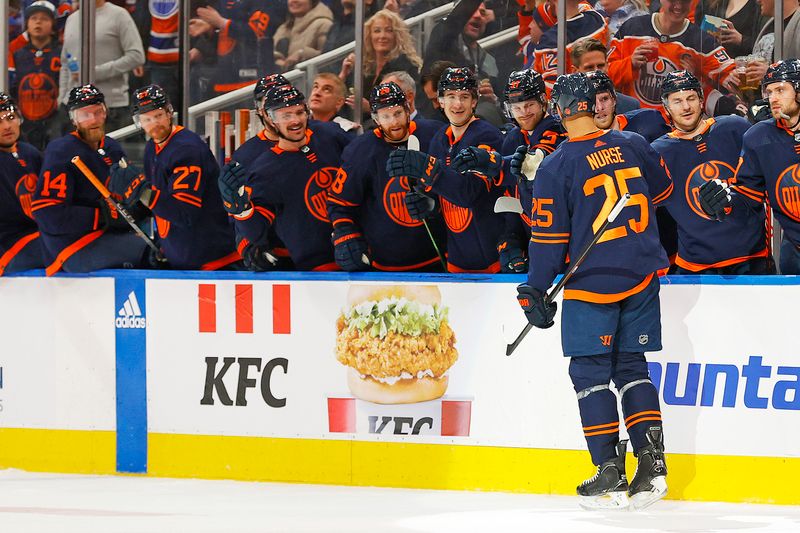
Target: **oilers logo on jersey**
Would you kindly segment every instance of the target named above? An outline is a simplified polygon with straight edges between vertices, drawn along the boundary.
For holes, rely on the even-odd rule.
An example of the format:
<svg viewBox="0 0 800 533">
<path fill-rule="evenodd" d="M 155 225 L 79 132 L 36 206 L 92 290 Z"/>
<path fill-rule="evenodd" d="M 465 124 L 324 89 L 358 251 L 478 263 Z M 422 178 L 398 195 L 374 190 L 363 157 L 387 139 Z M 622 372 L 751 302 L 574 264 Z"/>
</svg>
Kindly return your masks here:
<svg viewBox="0 0 800 533">
<path fill-rule="evenodd" d="M 445 223 L 449 230 L 455 233 L 462 233 L 467 229 L 472 221 L 473 216 L 472 209 L 461 207 L 452 203 L 443 197 L 440 197 L 442 213 Z"/>
<path fill-rule="evenodd" d="M 311 175 L 305 187 L 305 202 L 310 214 L 320 221 L 328 223 L 329 221 L 327 210 L 327 191 L 335 179 L 339 169 L 336 167 L 322 167 Z"/>
<path fill-rule="evenodd" d="M 653 105 L 661 105 L 661 87 L 664 80 L 669 73 L 674 71 L 681 70 L 673 62 L 666 58 L 662 57 L 658 57 L 655 61 L 647 63 L 640 73 L 639 77 L 635 79 L 634 88 L 639 99 Z"/>
<path fill-rule="evenodd" d="M 796 163 L 787 168 L 779 177 L 776 183 L 775 197 L 781 210 L 790 218 L 797 222 L 800 222 L 800 163 Z"/>
<path fill-rule="evenodd" d="M 703 218 L 711 220 L 711 217 L 705 214 L 700 205 L 699 196 L 699 192 L 700 188 L 705 182 L 717 179 L 728 182 L 734 177 L 735 170 L 732 166 L 725 162 L 716 160 L 713 160 L 699 164 L 691 171 L 685 183 L 685 194 L 687 203 L 694 213 Z"/>
<path fill-rule="evenodd" d="M 398 179 L 390 177 L 383 191 L 383 202 L 384 208 L 387 214 L 392 221 L 399 225 L 412 228 L 421 226 L 423 222 L 412 219 L 405 204 L 405 196 L 411 189 L 408 182 L 408 178 L 404 176 Z"/>
</svg>

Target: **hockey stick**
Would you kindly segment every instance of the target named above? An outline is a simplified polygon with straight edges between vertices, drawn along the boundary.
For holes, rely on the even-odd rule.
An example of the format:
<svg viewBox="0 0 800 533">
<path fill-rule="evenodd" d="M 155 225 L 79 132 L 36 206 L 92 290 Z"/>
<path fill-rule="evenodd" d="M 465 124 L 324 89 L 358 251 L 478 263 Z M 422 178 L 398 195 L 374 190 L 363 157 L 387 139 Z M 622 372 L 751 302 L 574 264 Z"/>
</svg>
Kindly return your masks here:
<svg viewBox="0 0 800 533">
<path fill-rule="evenodd" d="M 445 272 L 448 272 L 446 261 L 443 254 L 442 254 L 426 220 L 423 219 L 422 222 L 427 232 L 431 242 L 437 254 Z M 407 141 L 407 150 L 419 151 L 420 145 L 419 140 L 414 134 L 410 134 Z"/>
<path fill-rule="evenodd" d="M 605 231 L 609 224 L 613 222 L 624 208 L 631 197 L 630 193 L 625 193 L 616 204 L 606 220 L 594 235 L 591 241 L 582 250 L 575 261 L 571 263 L 568 269 L 557 284 L 545 297 L 545 306 L 551 304 L 555 298 L 585 259 L 590 251 L 599 240 Z M 517 337 L 513 343 L 507 345 L 506 352 L 507 357 L 511 355 L 529 332 L 533 326 L 529 322 Z"/>
<path fill-rule="evenodd" d="M 92 184 L 96 188 L 103 198 L 109 201 L 135 232 L 156 254 L 156 258 L 160 261 L 166 260 L 161 251 L 149 236 L 143 232 L 134 219 L 123 206 L 113 199 L 110 192 L 105 186 L 80 158 L 80 156 L 75 156 L 70 160 L 79 170 Z"/>
</svg>

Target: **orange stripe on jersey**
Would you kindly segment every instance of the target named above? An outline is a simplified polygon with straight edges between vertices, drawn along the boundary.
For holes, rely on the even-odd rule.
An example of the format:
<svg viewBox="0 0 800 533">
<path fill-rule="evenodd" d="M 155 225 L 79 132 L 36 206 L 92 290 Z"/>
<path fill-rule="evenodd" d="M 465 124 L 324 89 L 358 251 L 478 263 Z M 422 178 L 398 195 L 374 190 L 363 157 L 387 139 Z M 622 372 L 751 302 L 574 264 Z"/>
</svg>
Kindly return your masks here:
<svg viewBox="0 0 800 533">
<path fill-rule="evenodd" d="M 311 269 L 313 271 L 321 272 L 333 271 L 337 271 L 341 270 L 339 266 L 335 263 L 326 263 L 318 266 Z"/>
<path fill-rule="evenodd" d="M 66 261 L 73 255 L 100 237 L 105 233 L 105 229 L 101 230 L 98 230 L 85 235 L 62 250 L 53 262 L 53 263 L 46 267 L 46 275 L 51 276 L 58 272 Z"/>
<path fill-rule="evenodd" d="M 531 231 L 532 235 L 543 237 L 569 237 L 571 233 L 551 233 L 541 232 Z"/>
<path fill-rule="evenodd" d="M 763 202 L 764 200 L 765 193 L 752 189 L 742 185 L 735 185 L 734 188 L 737 191 L 743 194 L 749 198 L 757 202 Z"/>
<path fill-rule="evenodd" d="M 206 263 L 200 267 L 200 271 L 214 271 L 229 265 L 241 259 L 241 255 L 237 252 L 233 252 L 233 253 L 213 261 Z"/>
<path fill-rule="evenodd" d="M 198 208 L 202 208 L 202 200 L 187 193 L 181 192 L 172 194 L 175 199 L 183 202 Z"/>
<path fill-rule="evenodd" d="M 494 263 L 486 269 L 474 269 L 470 270 L 464 269 L 453 264 L 448 261 L 447 270 L 451 273 L 496 273 L 500 272 L 500 266 L 499 261 Z"/>
<path fill-rule="evenodd" d="M 721 268 L 742 263 L 751 259 L 762 257 L 767 257 L 768 253 L 768 249 L 766 247 L 762 250 L 754 254 L 740 257 L 733 258 L 715 263 L 711 264 L 705 264 L 693 263 L 685 260 L 678 255 L 675 259 L 675 264 L 693 272 L 698 272 L 710 268 Z"/>
<path fill-rule="evenodd" d="M 614 428 L 612 429 L 602 430 L 591 432 L 586 432 L 584 433 L 585 437 L 595 436 L 602 435 L 610 434 L 614 434 L 618 433 L 619 429 L 618 428 Z"/>
<path fill-rule="evenodd" d="M 653 198 L 652 203 L 655 205 L 662 202 L 668 198 L 672 193 L 674 189 L 674 185 L 671 181 L 666 190 L 660 194 Z"/>
<path fill-rule="evenodd" d="M 654 277 L 654 273 L 651 273 L 639 284 L 627 291 L 619 293 L 605 294 L 582 290 L 572 289 L 565 289 L 563 298 L 585 301 L 593 303 L 612 303 L 620 301 L 628 297 L 638 293 L 645 289 Z"/>
<path fill-rule="evenodd" d="M 619 425 L 619 420 L 609 423 L 590 426 L 584 426 L 583 429 L 584 432 L 604 428 L 608 428 L 612 427 L 617 428 Z"/>
<path fill-rule="evenodd" d="M 352 203 L 341 199 L 329 193 L 327 199 L 333 203 L 343 206 L 348 207 L 356 207 L 360 205 L 361 204 Z"/>
<path fill-rule="evenodd" d="M 0 258 L 0 277 L 4 274 L 5 269 L 17 254 L 28 244 L 40 236 L 40 232 L 36 232 L 24 236 L 15 242 Z"/>
<path fill-rule="evenodd" d="M 265 208 L 259 206 L 255 206 L 255 211 L 257 212 L 266 218 L 271 224 L 274 222 L 275 218 L 275 214 L 269 210 Z"/>
<path fill-rule="evenodd" d="M 543 239 L 531 237 L 531 242 L 543 244 L 569 244 L 569 239 Z"/>
</svg>

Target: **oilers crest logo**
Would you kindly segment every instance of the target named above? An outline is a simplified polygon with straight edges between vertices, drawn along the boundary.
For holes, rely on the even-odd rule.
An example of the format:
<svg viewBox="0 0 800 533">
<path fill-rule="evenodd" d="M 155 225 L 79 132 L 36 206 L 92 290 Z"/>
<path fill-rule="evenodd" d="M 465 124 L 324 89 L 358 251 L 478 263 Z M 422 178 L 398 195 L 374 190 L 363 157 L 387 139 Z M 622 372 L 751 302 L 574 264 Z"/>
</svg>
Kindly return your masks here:
<svg viewBox="0 0 800 533">
<path fill-rule="evenodd" d="M 674 63 L 663 57 L 658 57 L 653 61 L 647 62 L 643 69 L 639 70 L 639 75 L 635 82 L 634 90 L 640 99 L 652 105 L 661 105 L 661 88 L 664 78 L 671 72 L 679 70 Z"/>
<path fill-rule="evenodd" d="M 150 13 L 156 18 L 162 19 L 166 19 L 177 13 L 180 4 L 178 0 L 149 0 L 148 4 Z"/>
<path fill-rule="evenodd" d="M 32 211 L 32 196 L 36 187 L 38 176 L 34 173 L 28 173 L 18 180 L 16 184 L 15 191 L 16 195 L 19 199 L 23 211 L 28 217 L 33 218 Z M 20 159 L 20 163 L 24 165 L 24 161 Z"/>
<path fill-rule="evenodd" d="M 55 112 L 57 104 L 58 89 L 52 76 L 48 74 L 40 72 L 35 72 L 26 75 L 20 80 L 19 87 L 19 97 L 20 109 L 24 117 L 29 120 L 41 120 L 48 117 Z"/>
<path fill-rule="evenodd" d="M 460 233 L 466 230 L 473 218 L 473 214 L 471 209 L 462 207 L 454 204 L 442 197 L 440 197 L 442 211 L 444 220 L 449 230 L 455 233 Z"/>
<path fill-rule="evenodd" d="M 775 192 L 776 201 L 781 211 L 788 217 L 796 222 L 800 222 L 800 163 L 797 163 L 784 170 L 776 181 Z"/>
<path fill-rule="evenodd" d="M 338 171 L 338 167 L 323 167 L 312 174 L 306 185 L 304 195 L 306 205 L 309 212 L 313 217 L 328 224 L 329 220 L 327 210 L 327 191 L 336 178 Z"/>
<path fill-rule="evenodd" d="M 406 227 L 418 227 L 422 225 L 422 221 L 417 221 L 412 219 L 405 204 L 405 196 L 411 189 L 408 183 L 408 178 L 404 176 L 397 178 L 390 178 L 385 187 L 383 193 L 383 203 L 385 211 L 391 220 L 397 224 Z"/>
<path fill-rule="evenodd" d="M 729 184 L 735 174 L 735 169 L 727 163 L 715 160 L 711 160 L 700 164 L 693 169 L 687 178 L 685 185 L 685 195 L 687 203 L 694 213 L 703 218 L 711 220 L 711 218 L 705 214 L 700 205 L 699 196 L 699 191 L 701 186 L 708 181 L 719 179 Z"/>
</svg>

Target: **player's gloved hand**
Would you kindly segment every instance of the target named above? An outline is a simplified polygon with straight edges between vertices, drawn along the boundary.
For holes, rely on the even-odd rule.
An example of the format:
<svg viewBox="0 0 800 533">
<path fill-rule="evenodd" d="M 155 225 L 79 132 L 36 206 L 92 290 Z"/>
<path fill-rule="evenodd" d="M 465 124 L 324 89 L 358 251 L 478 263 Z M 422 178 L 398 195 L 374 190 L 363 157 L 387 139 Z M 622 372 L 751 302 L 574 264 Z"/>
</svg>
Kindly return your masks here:
<svg viewBox="0 0 800 533">
<path fill-rule="evenodd" d="M 505 235 L 498 241 L 497 248 L 499 255 L 499 260 L 502 273 L 518 273 L 527 272 L 528 268 L 528 260 L 524 253 L 520 239 L 515 235 Z"/>
<path fill-rule="evenodd" d="M 540 148 L 528 153 L 527 146 L 521 145 L 514 153 L 510 162 L 510 173 L 520 181 L 533 181 L 540 165 L 543 160 L 547 155 L 545 151 Z"/>
<path fill-rule="evenodd" d="M 413 150 L 398 149 L 391 152 L 387 160 L 386 167 L 387 172 L 390 177 L 408 176 L 406 177 L 417 179 L 423 186 L 428 187 L 432 186 L 438 178 L 442 171 L 442 165 L 436 158 L 425 153 Z"/>
<path fill-rule="evenodd" d="M 242 250 L 241 254 L 245 268 L 254 272 L 259 272 L 273 270 L 277 263 L 277 258 L 270 253 L 268 246 L 249 244 Z"/>
<path fill-rule="evenodd" d="M 372 266 L 367 255 L 368 245 L 361 232 L 354 224 L 346 223 L 339 223 L 334 225 L 332 240 L 334 247 L 334 254 L 336 263 L 344 270 L 350 272 L 367 270 Z"/>
<path fill-rule="evenodd" d="M 731 206 L 732 199 L 730 186 L 725 182 L 717 178 L 717 179 L 707 181 L 699 188 L 699 201 L 701 209 L 710 217 L 720 220 L 726 215 L 726 209 Z"/>
<path fill-rule="evenodd" d="M 113 164 L 110 168 L 109 191 L 113 194 L 118 196 L 124 206 L 130 206 L 134 204 L 139 200 L 144 189 L 150 188 L 150 185 L 140 167 L 121 161 Z"/>
<path fill-rule="evenodd" d="M 431 217 L 434 213 L 436 208 L 436 202 L 433 198 L 415 188 L 406 193 L 404 198 L 404 202 L 411 218 L 416 221 L 421 221 Z"/>
<path fill-rule="evenodd" d="M 495 151 L 490 151 L 483 148 L 470 146 L 459 151 L 451 164 L 451 168 L 460 173 L 470 172 L 475 172 L 483 175 L 490 179 L 496 178 L 500 173 L 502 169 L 503 160 L 501 155 Z"/>
<path fill-rule="evenodd" d="M 224 208 L 229 214 L 236 215 L 240 215 L 251 209 L 250 196 L 249 190 L 245 186 L 247 173 L 244 167 L 237 162 L 232 161 L 222 167 L 219 179 L 218 184 L 222 199 Z"/>
<path fill-rule="evenodd" d="M 99 206 L 102 223 L 102 227 L 112 232 L 123 232 L 131 229 L 130 225 L 116 209 L 110 200 L 104 199 L 99 200 Z"/>
<path fill-rule="evenodd" d="M 557 309 L 557 303 L 553 302 L 549 304 L 545 303 L 546 294 L 526 284 L 520 284 L 517 288 L 518 293 L 517 297 L 518 301 L 526 316 L 530 324 L 541 329 L 546 329 L 554 326 L 554 319 Z"/>
</svg>

